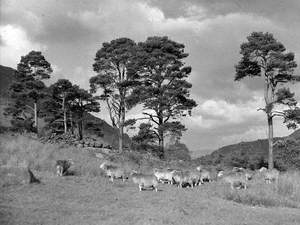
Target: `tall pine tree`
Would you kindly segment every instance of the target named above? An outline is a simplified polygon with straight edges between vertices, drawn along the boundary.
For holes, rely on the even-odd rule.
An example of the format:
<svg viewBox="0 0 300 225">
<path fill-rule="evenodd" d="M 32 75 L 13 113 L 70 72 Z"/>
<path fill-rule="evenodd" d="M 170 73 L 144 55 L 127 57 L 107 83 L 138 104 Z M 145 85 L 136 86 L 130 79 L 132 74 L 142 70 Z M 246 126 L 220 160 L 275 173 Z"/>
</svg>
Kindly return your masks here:
<svg viewBox="0 0 300 225">
<path fill-rule="evenodd" d="M 42 80 L 49 79 L 52 72 L 51 65 L 39 51 L 30 51 L 26 56 L 22 56 L 20 62 L 17 67 L 16 77 L 10 88 L 11 98 L 13 99 L 13 103 L 6 109 L 6 113 L 12 115 L 13 118 L 12 121 L 13 124 L 19 124 L 23 122 L 31 125 L 32 117 L 34 122 L 33 126 L 37 133 L 39 132 L 38 125 L 39 102 L 45 95 L 46 86 Z"/>
<path fill-rule="evenodd" d="M 131 97 L 132 89 L 138 84 L 137 79 L 138 78 L 135 72 L 131 68 L 136 51 L 136 46 L 135 42 L 127 38 L 120 38 L 107 43 L 103 43 L 102 48 L 97 51 L 93 67 L 97 75 L 90 79 L 91 92 L 96 93 L 99 88 L 102 89 L 101 99 L 106 102 L 110 117 L 113 127 L 119 128 L 119 151 L 123 151 L 123 142 L 124 130 L 126 119 L 126 113 L 135 103 Z"/>
<path fill-rule="evenodd" d="M 184 50 L 185 46 L 182 44 L 171 40 L 167 37 L 150 37 L 144 42 L 139 43 L 139 53 L 135 59 L 135 69 L 140 77 L 142 84 L 135 89 L 135 96 L 139 96 L 145 110 L 143 113 L 146 117 L 154 126 L 153 131 L 158 141 L 160 152 L 160 156 L 164 158 L 164 139 L 167 134 L 170 134 L 180 136 L 185 129 L 184 125 L 178 120 L 183 116 L 190 115 L 192 109 L 196 106 L 196 102 L 190 98 L 190 90 L 193 85 L 186 80 L 191 72 L 191 66 L 186 66 L 184 60 L 188 55 Z"/>
<path fill-rule="evenodd" d="M 286 85 L 295 81 L 299 81 L 299 76 L 295 76 L 293 73 L 297 65 L 294 59 L 294 54 L 290 52 L 286 52 L 284 45 L 273 37 L 272 33 L 254 32 L 249 36 L 247 38 L 247 42 L 241 44 L 240 54 L 243 56 L 236 67 L 235 81 L 238 81 L 246 77 L 262 77 L 264 84 L 264 94 L 265 106 L 261 110 L 265 112 L 267 117 L 268 129 L 269 153 L 268 166 L 270 170 L 274 167 L 273 156 L 273 118 L 279 116 L 284 118 L 284 123 L 286 123 L 289 128 L 291 127 L 295 128 L 297 123 L 300 121 L 300 112 L 293 94 Z M 280 110 L 275 106 L 282 105 L 287 108 L 284 110 Z"/>
<path fill-rule="evenodd" d="M 73 85 L 72 89 L 69 96 L 70 102 L 70 112 L 71 110 L 73 117 L 74 115 L 74 120 L 77 124 L 79 139 L 82 139 L 83 137 L 84 123 L 84 119 L 87 113 L 92 112 L 99 112 L 100 110 L 100 105 L 98 101 L 97 103 L 97 97 L 94 97 L 92 94 L 76 85 Z"/>
</svg>

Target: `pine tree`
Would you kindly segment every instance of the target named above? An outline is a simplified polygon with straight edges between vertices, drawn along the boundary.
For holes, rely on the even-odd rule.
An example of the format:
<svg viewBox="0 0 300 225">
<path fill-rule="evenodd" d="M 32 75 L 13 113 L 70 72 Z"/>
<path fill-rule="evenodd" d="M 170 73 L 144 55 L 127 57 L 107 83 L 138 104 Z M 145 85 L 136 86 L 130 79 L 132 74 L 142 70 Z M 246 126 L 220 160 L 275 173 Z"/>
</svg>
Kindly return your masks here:
<svg viewBox="0 0 300 225">
<path fill-rule="evenodd" d="M 189 55 L 184 52 L 185 45 L 173 41 L 166 37 L 150 37 L 144 42 L 139 43 L 139 52 L 134 61 L 135 67 L 134 67 L 140 77 L 142 83 L 143 84 L 134 89 L 134 96 L 139 96 L 144 108 L 144 112 L 143 113 L 146 117 L 154 126 L 153 131 L 158 141 L 160 149 L 160 156 L 164 158 L 164 141 L 165 135 L 170 134 L 180 136 L 185 129 L 184 125 L 178 120 L 183 116 L 190 115 L 192 108 L 196 107 L 196 102 L 190 98 L 190 90 L 193 85 L 186 80 L 191 72 L 191 66 L 185 66 L 184 59 Z"/>
<path fill-rule="evenodd" d="M 98 74 L 90 79 L 91 92 L 96 93 L 99 88 L 103 91 L 100 97 L 106 102 L 113 127 L 119 128 L 119 151 L 122 152 L 123 148 L 123 142 L 124 130 L 126 119 L 126 113 L 135 103 L 131 95 L 133 87 L 138 84 L 137 77 L 131 67 L 135 55 L 136 47 L 135 42 L 127 38 L 120 38 L 107 43 L 103 43 L 102 48 L 97 51 L 94 64 L 93 65 L 94 70 Z"/>
<path fill-rule="evenodd" d="M 297 65 L 294 59 L 294 53 L 287 52 L 283 44 L 275 39 L 271 33 L 254 32 L 249 36 L 247 38 L 247 42 L 240 45 L 242 58 L 236 66 L 235 82 L 247 77 L 262 77 L 264 81 L 264 93 L 265 107 L 260 109 L 265 112 L 267 116 L 268 128 L 269 152 L 269 156 L 268 165 L 270 170 L 274 167 L 273 156 L 273 118 L 279 116 L 284 118 L 284 123 L 290 128 L 295 128 L 297 123 L 300 121 L 300 112 L 293 94 L 285 84 L 300 80 L 299 77 L 294 75 L 294 70 L 297 66 Z M 280 110 L 275 107 L 278 105 L 283 105 L 288 108 L 284 110 Z"/>
<path fill-rule="evenodd" d="M 43 103 L 43 112 L 46 122 L 48 122 L 50 127 L 59 131 L 63 126 L 63 132 L 67 134 L 68 128 L 68 114 L 71 115 L 70 107 L 70 103 L 73 89 L 73 84 L 69 80 L 65 79 L 60 79 L 57 81 L 48 88 L 48 96 Z"/>
<path fill-rule="evenodd" d="M 84 120 L 86 113 L 93 112 L 99 112 L 100 110 L 100 105 L 97 101 L 97 97 L 93 97 L 93 95 L 86 90 L 83 89 L 76 85 L 73 85 L 72 89 L 70 92 L 70 97 L 69 95 L 70 103 L 70 110 L 74 116 L 74 121 L 76 121 L 77 125 L 79 138 L 80 140 L 83 138 Z"/>
<path fill-rule="evenodd" d="M 6 114 L 10 114 L 13 118 L 12 123 L 20 125 L 22 122 L 31 125 L 32 117 L 34 122 L 33 126 L 38 134 L 39 101 L 44 98 L 45 94 L 46 86 L 42 80 L 49 79 L 52 72 L 51 65 L 39 51 L 30 51 L 26 56 L 22 56 L 20 62 L 17 66 L 17 70 L 15 79 L 10 88 L 11 98 L 13 99 L 13 103 L 6 110 Z"/>
</svg>

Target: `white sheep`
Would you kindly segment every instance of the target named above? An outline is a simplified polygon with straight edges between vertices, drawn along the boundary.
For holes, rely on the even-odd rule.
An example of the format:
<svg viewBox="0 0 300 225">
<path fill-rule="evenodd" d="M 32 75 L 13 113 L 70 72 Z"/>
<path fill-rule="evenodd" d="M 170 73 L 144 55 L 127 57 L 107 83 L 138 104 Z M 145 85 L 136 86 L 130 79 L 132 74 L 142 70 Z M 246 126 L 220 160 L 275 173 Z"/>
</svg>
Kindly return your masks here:
<svg viewBox="0 0 300 225">
<path fill-rule="evenodd" d="M 247 182 L 245 176 L 237 174 L 229 174 L 231 175 L 226 175 L 222 177 L 222 179 L 225 183 L 229 183 L 232 190 L 233 189 L 235 188 L 240 189 L 245 189 L 249 186 L 247 186 Z"/>
<path fill-rule="evenodd" d="M 271 170 L 267 170 L 265 173 L 265 179 L 266 183 L 272 183 L 274 181 L 276 183 L 278 183 L 279 175 L 279 171 L 277 169 L 273 169 Z"/>
<path fill-rule="evenodd" d="M 125 169 L 117 165 L 111 163 L 105 162 L 100 165 L 100 168 L 104 170 L 106 174 L 106 176 L 110 177 L 110 179 L 113 183 L 115 177 L 117 180 L 118 178 L 122 178 L 123 182 L 128 178 L 128 175 Z"/>
<path fill-rule="evenodd" d="M 170 184 L 173 184 L 173 176 L 174 170 L 159 169 L 155 168 L 154 171 L 154 175 L 158 180 L 159 181 L 161 182 L 166 181 Z"/>
<path fill-rule="evenodd" d="M 133 183 L 138 184 L 140 192 L 141 190 L 142 192 L 143 188 L 147 188 L 152 187 L 157 193 L 158 189 L 158 180 L 156 176 L 152 175 L 148 175 L 140 173 L 138 173 L 134 171 L 131 175 L 132 175 L 132 177 Z"/>
</svg>

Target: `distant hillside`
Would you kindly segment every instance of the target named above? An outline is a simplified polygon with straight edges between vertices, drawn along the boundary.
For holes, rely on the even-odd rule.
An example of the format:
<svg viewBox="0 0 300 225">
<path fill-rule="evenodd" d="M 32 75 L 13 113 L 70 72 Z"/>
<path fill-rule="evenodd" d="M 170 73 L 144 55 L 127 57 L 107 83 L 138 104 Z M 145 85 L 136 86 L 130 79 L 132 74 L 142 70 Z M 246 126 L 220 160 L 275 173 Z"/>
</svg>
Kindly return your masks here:
<svg viewBox="0 0 300 225">
<path fill-rule="evenodd" d="M 0 97 L 8 97 L 8 93 L 9 87 L 14 78 L 15 70 L 9 67 L 7 67 L 0 65 Z"/>
<path fill-rule="evenodd" d="M 83 135 L 96 137 L 97 139 L 101 139 L 101 141 L 114 147 L 114 148 L 118 148 L 118 129 L 114 128 L 106 122 L 106 121 L 99 118 L 88 113 L 88 114 L 85 115 L 84 130 L 85 130 Z M 123 142 L 125 147 L 129 147 L 131 140 L 127 134 L 125 134 L 124 137 L 124 142 Z"/>
<path fill-rule="evenodd" d="M 165 158 L 168 160 L 187 160 L 185 161 L 191 160 L 191 158 L 189 150 L 185 144 L 179 142 L 175 142 L 177 143 L 172 144 L 165 148 Z"/>
<path fill-rule="evenodd" d="M 9 102 L 9 95 L 8 90 L 9 92 L 9 87 L 14 78 L 15 70 L 9 67 L 7 67 L 0 65 L 0 127 L 6 127 L 10 126 L 10 119 L 9 119 L 3 115 L 4 110 Z"/>
<path fill-rule="evenodd" d="M 111 126 L 105 121 L 90 114 L 86 114 L 85 119 L 84 131 L 84 135 L 87 135 L 95 137 L 103 142 L 116 148 L 118 145 L 118 130 L 117 130 Z M 15 70 L 11 68 L 0 65 L 0 127 L 10 127 L 10 118 L 4 116 L 3 114 L 4 110 L 9 102 L 9 95 L 8 91 L 11 84 L 14 78 Z M 124 145 L 127 146 L 129 145 L 131 141 L 128 135 L 125 135 L 124 140 Z M 41 126 L 45 126 L 45 124 L 41 118 L 39 123 Z"/>
<path fill-rule="evenodd" d="M 236 144 L 223 147 L 215 151 L 208 155 L 192 160 L 196 163 L 201 164 L 210 164 L 217 165 L 232 166 L 245 167 L 255 169 L 259 168 L 262 166 L 267 166 L 268 154 L 268 142 L 265 138 L 264 140 L 259 140 L 248 142 L 243 142 Z M 274 143 L 274 157 L 275 167 L 284 170 L 295 168 L 300 169 L 300 128 L 290 135 L 286 137 L 282 138 L 275 138 Z"/>
</svg>

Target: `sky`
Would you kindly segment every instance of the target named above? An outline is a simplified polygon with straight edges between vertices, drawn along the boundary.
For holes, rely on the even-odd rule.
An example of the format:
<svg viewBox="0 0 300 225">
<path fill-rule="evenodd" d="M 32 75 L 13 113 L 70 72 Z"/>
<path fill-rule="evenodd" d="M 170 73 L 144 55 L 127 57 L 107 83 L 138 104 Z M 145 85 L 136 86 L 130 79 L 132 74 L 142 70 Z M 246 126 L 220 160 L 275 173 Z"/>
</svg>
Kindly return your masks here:
<svg viewBox="0 0 300 225">
<path fill-rule="evenodd" d="M 285 45 L 286 49 L 295 53 L 297 63 L 300 64 L 300 0 L 162 0 L 88 0 L 84 1 L 76 0 L 26 0 L 22 1 L 12 0 L 0 0 L 0 64 L 15 68 L 22 55 L 26 55 L 30 50 L 40 50 L 51 64 L 54 70 L 50 83 L 60 78 L 66 78 L 86 89 L 89 89 L 89 78 L 96 75 L 93 71 L 92 66 L 96 52 L 100 49 L 103 42 L 108 42 L 119 37 L 127 37 L 137 42 L 144 41 L 150 36 L 167 36 L 171 39 L 185 45 L 185 50 L 189 55 L 184 62 L 192 67 L 192 72 L 188 80 L 193 84 L 191 95 L 196 101 L 198 105 L 192 112 L 192 117 L 181 119 L 188 129 L 184 134 L 182 140 L 195 155 L 205 154 L 222 146 L 239 142 L 267 138 L 266 114 L 256 109 L 264 106 L 262 81 L 258 78 L 253 79 L 247 78 L 240 82 L 234 82 L 235 66 L 241 57 L 239 53 L 240 44 L 246 41 L 246 37 L 254 31 L 270 32 Z M 286 129 L 280 119 L 276 119 L 274 132 L 277 137 L 287 135 L 293 131 Z M 107 111 L 103 102 L 101 112 L 97 115 L 109 122 Z M 300 100 L 300 84 L 295 84 L 290 87 L 296 94 L 298 100 Z M 129 117 L 136 117 L 140 115 L 140 107 L 129 112 Z M 295 72 L 300 74 L 299 67 Z"/>
</svg>

